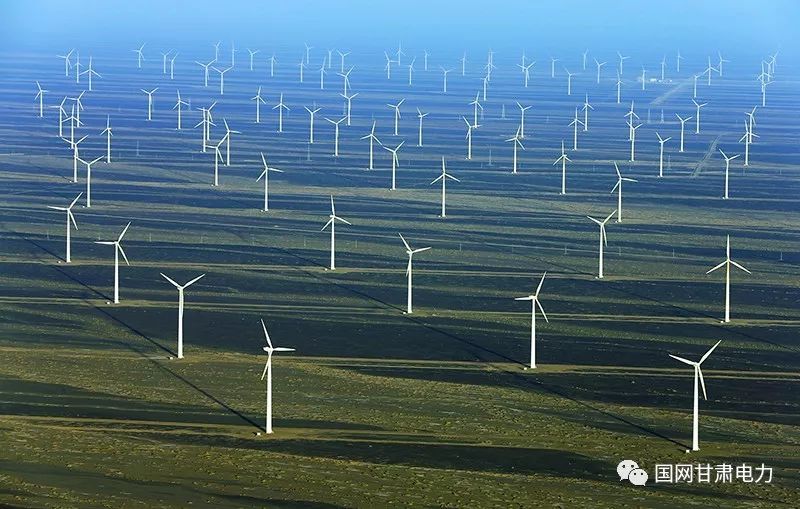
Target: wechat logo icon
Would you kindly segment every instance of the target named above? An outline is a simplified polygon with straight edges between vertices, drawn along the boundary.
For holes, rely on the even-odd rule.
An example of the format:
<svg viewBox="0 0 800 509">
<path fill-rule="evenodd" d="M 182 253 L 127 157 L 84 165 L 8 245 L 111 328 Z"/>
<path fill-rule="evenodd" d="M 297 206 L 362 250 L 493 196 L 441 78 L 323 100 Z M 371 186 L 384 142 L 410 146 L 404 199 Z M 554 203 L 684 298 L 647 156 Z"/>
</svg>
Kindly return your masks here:
<svg viewBox="0 0 800 509">
<path fill-rule="evenodd" d="M 629 460 L 622 460 L 617 467 L 617 472 L 620 480 L 628 480 L 633 484 L 639 486 L 644 486 L 649 478 L 648 473 L 638 465 L 635 461 Z"/>
</svg>

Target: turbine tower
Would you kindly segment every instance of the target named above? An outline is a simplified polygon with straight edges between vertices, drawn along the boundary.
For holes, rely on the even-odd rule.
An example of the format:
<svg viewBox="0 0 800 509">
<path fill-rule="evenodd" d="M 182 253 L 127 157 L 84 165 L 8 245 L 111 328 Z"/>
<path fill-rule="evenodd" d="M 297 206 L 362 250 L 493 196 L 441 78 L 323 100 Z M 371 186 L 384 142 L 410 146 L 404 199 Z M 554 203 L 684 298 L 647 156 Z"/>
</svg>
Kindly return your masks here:
<svg viewBox="0 0 800 509">
<path fill-rule="evenodd" d="M 398 233 L 406 249 L 406 252 L 408 256 L 408 263 L 406 272 L 407 278 L 407 307 L 406 314 L 412 314 L 412 265 L 413 255 L 422 252 L 432 249 L 431 247 L 427 247 L 416 249 L 412 249 L 402 235 Z"/>
<path fill-rule="evenodd" d="M 163 273 L 160 275 L 177 288 L 179 293 L 178 313 L 177 336 L 177 358 L 180 359 L 184 358 L 183 351 L 183 326 L 184 304 L 184 290 L 205 276 L 205 273 L 199 276 L 182 285 L 179 284 L 167 276 Z"/>
<path fill-rule="evenodd" d="M 603 270 L 604 252 L 604 246 L 607 245 L 607 237 L 605 225 L 612 218 L 615 213 L 613 210 L 605 219 L 601 221 L 591 217 L 590 215 L 586 217 L 598 225 L 600 229 L 599 244 L 599 262 L 598 279 L 602 279 L 604 276 Z"/>
<path fill-rule="evenodd" d="M 264 179 L 264 206 L 263 210 L 268 212 L 269 208 L 269 172 L 276 172 L 283 173 L 283 170 L 278 169 L 270 167 L 267 163 L 263 152 L 261 152 L 261 156 L 264 169 L 260 175 L 257 179 L 258 180 Z"/>
<path fill-rule="evenodd" d="M 272 357 L 274 352 L 291 352 L 296 350 L 292 348 L 280 347 L 273 347 L 272 343 L 265 324 L 262 318 L 261 322 L 267 344 L 263 349 L 268 355 L 266 363 L 261 378 L 262 382 L 266 378 L 266 410 L 265 431 L 268 435 L 273 433 L 272 422 Z"/>
<path fill-rule="evenodd" d="M 74 206 L 83 194 L 81 193 L 66 207 L 48 206 L 48 208 L 55 210 L 66 212 L 66 250 L 65 263 L 71 263 L 71 222 L 77 231 L 78 228 L 72 210 Z"/>
<path fill-rule="evenodd" d="M 336 215 L 333 196 L 331 194 L 331 213 L 328 221 L 320 231 L 323 231 L 330 226 L 330 269 L 331 271 L 335 270 L 335 228 L 336 220 L 348 225 L 352 225 L 350 222 Z"/>
<path fill-rule="evenodd" d="M 708 399 L 701 369 L 701 365 L 721 343 L 721 339 L 705 353 L 697 363 L 675 355 L 669 354 L 670 357 L 693 367 L 694 373 L 693 404 L 693 421 L 692 444 L 692 451 L 699 451 L 699 400 L 698 381 L 703 393 L 704 399 Z"/>
<path fill-rule="evenodd" d="M 615 169 L 618 177 L 618 179 L 615 185 L 610 192 L 618 191 L 618 197 L 617 218 L 616 222 L 621 224 L 622 220 L 622 185 L 623 181 L 634 182 L 638 182 L 637 180 L 630 178 L 623 177 L 620 172 L 618 166 L 616 162 L 614 162 Z"/>
<path fill-rule="evenodd" d="M 723 267 L 726 269 L 725 284 L 725 312 L 724 319 L 722 323 L 726 323 L 730 322 L 730 279 L 731 265 L 749 274 L 753 274 L 751 272 L 740 264 L 732 260 L 730 254 L 730 237 L 728 234 L 726 244 L 726 259 L 716 266 L 706 272 L 707 275 Z"/>
<path fill-rule="evenodd" d="M 121 242 L 131 223 L 129 222 L 125 227 L 118 237 L 118 239 L 114 241 L 95 241 L 96 244 L 106 245 L 110 245 L 114 246 L 115 253 L 114 272 L 114 303 L 119 304 L 119 255 L 121 254 L 125 261 L 126 265 L 130 265 L 123 249 L 122 250 Z"/>
<path fill-rule="evenodd" d="M 531 337 L 530 360 L 530 369 L 536 369 L 536 308 L 538 307 L 544 319 L 549 323 L 549 319 L 547 317 L 539 300 L 539 294 L 546 276 L 546 271 L 540 281 L 534 294 L 524 297 L 515 298 L 516 301 L 531 301 Z"/>
<path fill-rule="evenodd" d="M 457 182 L 461 181 L 446 172 L 446 168 L 444 156 L 442 156 L 442 171 L 441 175 L 432 181 L 430 185 L 432 185 L 440 181 L 442 185 L 441 202 L 441 213 L 439 217 L 446 218 L 446 184 L 447 178 Z"/>
</svg>

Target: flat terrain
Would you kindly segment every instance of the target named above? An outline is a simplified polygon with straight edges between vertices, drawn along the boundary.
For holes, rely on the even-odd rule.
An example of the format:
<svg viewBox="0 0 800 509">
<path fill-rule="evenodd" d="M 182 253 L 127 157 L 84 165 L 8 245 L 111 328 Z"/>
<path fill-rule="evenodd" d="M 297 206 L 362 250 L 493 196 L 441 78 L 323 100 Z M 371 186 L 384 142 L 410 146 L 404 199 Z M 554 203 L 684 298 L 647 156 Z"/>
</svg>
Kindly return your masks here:
<svg viewBox="0 0 800 509">
<path fill-rule="evenodd" d="M 685 507 L 793 507 L 800 487 L 800 228 L 797 71 L 787 56 L 756 115 L 756 139 L 745 170 L 740 157 L 731 163 L 731 199 L 722 201 L 724 162 L 717 151 L 741 154 L 744 114 L 761 101 L 757 56 L 731 56 L 723 77 L 699 84 L 701 134 L 688 121 L 685 152 L 679 154 L 677 114 L 692 115 L 690 72 L 700 72 L 705 55 L 685 55 L 683 74 L 668 83 L 636 83 L 637 57 L 628 61 L 622 104 L 616 104 L 616 82 L 609 68 L 597 85 L 593 67 L 574 77 L 569 97 L 563 70 L 550 79 L 549 62 L 536 64 L 527 90 L 512 55 L 499 55 L 469 162 L 464 138 L 485 55 L 448 76 L 448 94 L 442 94 L 438 59 L 424 72 L 418 58 L 411 88 L 405 64 L 386 81 L 382 55 L 352 56 L 353 125 L 341 125 L 340 157 L 333 158 L 333 128 L 323 117 L 342 117 L 342 81 L 334 64 L 320 91 L 318 66 L 299 85 L 296 65 L 279 65 L 273 79 L 263 59 L 249 72 L 244 56 L 226 76 L 223 97 L 214 71 L 206 89 L 196 60 L 209 61 L 213 47 L 180 52 L 174 81 L 163 75 L 157 55 L 138 71 L 130 53 L 95 55 L 94 68 L 103 75 L 83 97 L 81 157 L 90 160 L 104 154 L 106 115 L 114 128 L 112 163 L 92 167 L 92 208 L 76 205 L 71 264 L 64 263 L 64 214 L 45 207 L 66 205 L 85 188 L 85 167 L 72 184 L 72 151 L 58 136 L 58 110 L 49 108 L 39 120 L 34 79 L 47 89 L 48 107 L 86 87 L 63 75 L 63 61 L 44 54 L 4 54 L 0 148 L 0 506 L 21 507 L 439 507 Z M 763 463 L 774 468 L 773 483 L 632 485 L 618 480 L 616 464 L 632 458 L 652 474 L 655 463 Z M 231 166 L 220 166 L 220 187 L 212 187 L 214 152 L 201 153 L 200 111 L 215 100 L 213 142 L 224 136 L 223 118 L 240 133 L 232 135 Z M 708 398 L 700 403 L 700 452 L 691 453 L 692 372 L 666 354 L 697 358 L 719 339 L 723 343 L 703 365 Z M 274 436 L 263 435 L 264 396 L 261 317 L 276 344 L 297 349 L 274 359 Z M 609 222 L 604 278 L 597 280 L 598 228 L 585 216 L 604 217 L 616 209 L 614 160 L 635 183 L 625 183 L 623 223 Z M 560 196 L 560 144 L 572 145 L 571 119 L 586 93 L 594 109 L 568 165 L 567 196 Z M 174 360 L 177 293 L 158 273 L 183 282 L 205 272 L 206 277 L 186 291 L 185 359 Z M 550 323 L 537 316 L 537 370 L 524 370 L 529 357 L 530 304 L 512 299 L 532 293 L 546 270 L 541 299 Z M 724 273 L 704 273 L 725 258 L 725 235 L 731 235 L 732 257 L 753 273 L 732 272 L 732 323 L 723 324 Z M 113 248 L 93 242 L 115 239 L 128 220 L 133 223 L 123 242 L 131 266 L 121 265 L 121 303 L 113 305 Z M 367 171 L 368 135 L 374 119 L 379 140 L 391 148 L 401 142 L 398 190 L 390 191 L 391 155 L 376 144 L 375 170 Z M 414 314 L 405 316 L 406 257 L 398 231 L 415 247 L 432 246 L 414 258 Z M 319 231 L 328 218 L 331 193 L 338 213 L 353 225 L 337 225 L 337 271 L 328 271 L 329 233 Z M 520 116 L 516 100 L 528 106 L 519 174 L 511 175 L 511 143 Z M 440 187 L 428 185 L 439 174 L 442 155 L 459 182 L 448 182 L 448 218 L 439 219 Z M 636 162 L 630 162 L 625 118 L 632 99 L 643 124 L 636 132 Z M 270 174 L 270 212 L 263 210 L 260 151 L 283 173 Z M 192 105 L 176 131 L 175 89 Z M 667 137 L 665 177 L 659 179 L 657 133 Z M 315 122 L 315 144 L 308 145 L 308 112 L 313 103 L 323 108 Z M 385 105 L 404 99 L 399 137 L 393 136 L 393 110 Z M 281 91 L 290 109 L 278 134 L 275 106 Z M 252 95 L 263 84 L 262 123 L 256 124 Z M 145 89 L 157 88 L 153 120 L 147 123 Z M 430 114 L 424 118 L 424 145 L 417 146 L 417 107 Z"/>
</svg>

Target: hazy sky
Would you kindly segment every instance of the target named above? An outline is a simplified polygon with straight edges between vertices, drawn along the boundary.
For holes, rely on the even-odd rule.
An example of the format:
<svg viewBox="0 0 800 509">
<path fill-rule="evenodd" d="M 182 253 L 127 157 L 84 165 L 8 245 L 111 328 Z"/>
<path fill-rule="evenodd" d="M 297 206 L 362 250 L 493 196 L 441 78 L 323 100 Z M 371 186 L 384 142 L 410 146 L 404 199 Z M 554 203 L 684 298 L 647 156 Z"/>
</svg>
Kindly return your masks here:
<svg viewBox="0 0 800 509">
<path fill-rule="evenodd" d="M 400 39 L 409 48 L 487 49 L 524 48 L 541 55 L 557 49 L 592 48 L 634 50 L 640 48 L 708 51 L 746 49 L 760 54 L 781 46 L 782 51 L 794 52 L 800 20 L 800 0 L 694 0 L 532 1 L 461 1 L 409 0 L 394 2 L 374 0 L 205 1 L 136 0 L 130 1 L 64 0 L 3 0 L 0 4 L 0 36 L 7 50 L 37 46 L 52 48 L 80 46 L 132 47 L 140 41 L 166 45 L 234 39 L 243 46 L 294 46 L 306 41 L 319 47 L 382 48 L 396 45 Z"/>
</svg>

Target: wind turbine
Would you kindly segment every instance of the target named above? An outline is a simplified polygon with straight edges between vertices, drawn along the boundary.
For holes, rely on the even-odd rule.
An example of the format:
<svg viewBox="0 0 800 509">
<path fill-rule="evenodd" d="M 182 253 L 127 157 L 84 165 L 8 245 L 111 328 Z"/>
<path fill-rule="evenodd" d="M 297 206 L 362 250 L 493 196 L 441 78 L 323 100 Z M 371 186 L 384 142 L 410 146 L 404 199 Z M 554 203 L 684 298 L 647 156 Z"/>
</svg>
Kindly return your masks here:
<svg viewBox="0 0 800 509">
<path fill-rule="evenodd" d="M 383 146 L 383 148 L 392 153 L 392 181 L 391 190 L 396 190 L 396 169 L 399 164 L 397 153 L 404 143 L 404 140 L 399 143 L 396 148 L 393 149 L 389 147 Z"/>
<path fill-rule="evenodd" d="M 77 231 L 78 228 L 72 210 L 72 209 L 83 193 L 81 193 L 66 207 L 48 206 L 48 208 L 55 210 L 66 212 L 66 252 L 65 263 L 71 263 L 71 222 Z"/>
<path fill-rule="evenodd" d="M 659 178 L 663 177 L 663 162 L 664 148 L 664 144 L 671 139 L 671 137 L 663 138 L 656 132 L 656 135 L 659 141 L 660 146 L 659 165 Z"/>
<path fill-rule="evenodd" d="M 421 147 L 423 146 L 423 118 L 429 114 L 427 112 L 422 114 L 421 110 L 417 107 L 419 123 L 418 142 L 418 146 Z"/>
<path fill-rule="evenodd" d="M 310 115 L 310 121 L 309 140 L 309 144 L 314 144 L 314 115 L 322 109 L 318 107 L 312 110 L 305 106 L 304 107 Z"/>
<path fill-rule="evenodd" d="M 230 167 L 230 156 L 231 138 L 231 134 L 241 134 L 240 131 L 231 130 L 228 125 L 226 119 L 223 118 L 223 121 L 226 131 L 225 135 L 223 136 L 223 140 L 226 141 L 226 161 L 225 165 Z"/>
<path fill-rule="evenodd" d="M 283 131 L 282 127 L 283 127 L 283 110 L 289 111 L 291 109 L 283 103 L 283 93 L 281 93 L 279 103 L 275 105 L 272 109 L 278 109 L 279 115 L 279 126 L 277 132 L 282 133 Z"/>
<path fill-rule="evenodd" d="M 188 102 L 182 100 L 179 90 L 177 92 L 177 101 L 175 105 L 172 109 L 177 109 L 177 130 L 182 130 L 181 117 L 181 106 L 189 106 Z"/>
<path fill-rule="evenodd" d="M 477 126 L 478 122 L 478 109 L 480 108 L 481 112 L 483 112 L 483 107 L 480 103 L 479 98 L 479 93 L 476 93 L 475 99 L 468 104 L 474 106 L 473 117 L 473 126 Z"/>
<path fill-rule="evenodd" d="M 172 57 L 170 60 L 170 80 L 174 80 L 174 71 L 175 61 L 179 53 L 176 52 Z M 90 62 L 91 64 L 91 59 Z"/>
<path fill-rule="evenodd" d="M 305 49 L 305 62 L 306 64 L 310 64 L 310 50 L 313 49 L 313 46 L 310 46 L 306 43 L 304 43 Z"/>
<path fill-rule="evenodd" d="M 595 109 L 590 104 L 588 101 L 588 92 L 585 96 L 585 101 L 583 105 L 582 111 L 584 112 L 584 116 L 583 127 L 584 132 L 588 131 L 588 113 L 590 109 Z"/>
<path fill-rule="evenodd" d="M 617 218 L 616 222 L 621 224 L 622 220 L 622 185 L 623 181 L 634 182 L 639 182 L 636 180 L 631 178 L 623 177 L 620 172 L 618 166 L 616 162 L 614 162 L 615 169 L 618 176 L 618 180 L 614 187 L 612 188 L 611 192 L 618 191 L 618 197 Z"/>
<path fill-rule="evenodd" d="M 447 77 L 448 73 L 452 71 L 454 69 L 446 69 L 442 67 L 440 67 L 443 73 L 443 93 L 447 94 Z"/>
<path fill-rule="evenodd" d="M 212 148 L 214 148 L 214 158 L 215 156 L 214 165 L 214 179 L 213 186 L 216 187 L 219 185 L 219 161 L 225 161 L 220 150 L 220 147 L 225 140 L 223 137 L 216 145 L 212 145 Z"/>
<path fill-rule="evenodd" d="M 349 55 L 351 53 L 349 52 L 343 52 L 339 50 L 337 50 L 338 55 L 339 53 L 340 59 L 340 73 L 344 73 L 345 63 L 345 57 Z"/>
<path fill-rule="evenodd" d="M 65 72 L 65 76 L 68 77 L 69 75 L 69 69 L 70 69 L 72 65 L 70 60 L 72 53 L 76 50 L 72 49 L 65 55 L 57 55 L 58 58 L 63 58 L 64 60 Z"/>
<path fill-rule="evenodd" d="M 95 241 L 95 244 L 108 245 L 114 246 L 115 252 L 114 277 L 114 302 L 115 304 L 119 303 L 119 255 L 121 254 L 127 265 L 130 265 L 123 249 L 122 250 L 121 242 L 131 223 L 129 222 L 120 234 L 116 241 Z"/>
<path fill-rule="evenodd" d="M 679 152 L 684 152 L 684 141 L 685 123 L 689 120 L 693 118 L 691 117 L 683 118 L 678 114 L 676 112 L 676 116 L 679 120 L 681 124 L 680 139 L 680 147 Z"/>
<path fill-rule="evenodd" d="M 531 105 L 524 107 L 517 101 L 515 101 L 517 105 L 521 111 L 520 124 L 519 135 L 520 139 L 524 139 L 525 135 L 524 134 L 524 125 L 525 111 L 531 108 L 533 106 Z"/>
<path fill-rule="evenodd" d="M 746 120 L 744 123 L 745 128 L 745 132 L 743 136 L 739 140 L 739 142 L 744 142 L 745 146 L 745 152 L 744 165 L 745 167 L 749 166 L 749 146 L 752 142 L 752 137 L 760 137 L 754 134 L 751 127 L 749 127 Z"/>
<path fill-rule="evenodd" d="M 595 57 L 594 60 L 596 64 L 596 83 L 599 84 L 600 82 L 601 70 L 602 66 L 606 64 L 608 62 L 599 62 Z"/>
<path fill-rule="evenodd" d="M 725 160 L 725 179 L 724 194 L 723 199 L 728 199 L 729 195 L 728 191 L 729 189 L 729 169 L 730 161 L 734 160 L 740 156 L 740 153 L 733 156 L 729 157 L 721 150 L 723 149 L 718 149 L 721 154 Z"/>
<path fill-rule="evenodd" d="M 629 122 L 630 127 L 631 131 L 631 145 L 630 162 L 635 162 L 635 131 L 643 124 L 634 125 Z"/>
<path fill-rule="evenodd" d="M 88 136 L 84 136 L 76 141 L 72 141 L 67 139 L 63 139 L 68 142 L 73 150 L 73 183 L 78 183 L 77 164 L 78 160 L 80 159 L 78 149 L 78 145 L 85 140 Z"/>
<path fill-rule="evenodd" d="M 416 249 L 412 249 L 405 239 L 402 234 L 398 234 L 400 237 L 406 249 L 406 252 L 408 256 L 408 263 L 406 272 L 407 278 L 407 309 L 406 314 L 412 314 L 412 265 L 413 255 L 422 252 L 432 249 L 431 247 L 427 247 Z"/>
<path fill-rule="evenodd" d="M 612 211 L 605 219 L 601 221 L 594 218 L 590 216 L 587 216 L 590 220 L 597 224 L 600 228 L 599 247 L 599 262 L 598 279 L 602 279 L 604 277 L 603 270 L 603 262 L 604 246 L 607 245 L 607 235 L 605 226 L 608 221 L 612 218 L 616 211 Z"/>
<path fill-rule="evenodd" d="M 334 157 L 339 157 L 339 127 L 341 123 L 347 119 L 343 116 L 340 120 L 335 121 L 329 118 L 325 117 L 326 120 L 331 123 L 335 126 L 334 147 Z"/>
<path fill-rule="evenodd" d="M 414 65 L 416 58 L 417 57 L 414 57 L 408 66 L 408 85 L 411 86 L 412 84 L 412 78 L 414 69 Z"/>
<path fill-rule="evenodd" d="M 560 194 L 565 196 L 566 192 L 566 162 L 571 161 L 566 154 L 564 146 L 564 140 L 562 140 L 561 145 L 561 155 L 557 158 L 553 164 L 554 166 L 560 162 L 562 165 L 562 169 L 561 190 Z"/>
<path fill-rule="evenodd" d="M 406 99 L 402 99 L 395 105 L 386 103 L 388 104 L 386 105 L 395 110 L 394 121 L 394 135 L 398 137 L 398 132 L 399 120 L 401 117 L 400 111 L 400 107 L 405 100 Z"/>
<path fill-rule="evenodd" d="M 204 68 L 204 87 L 208 86 L 209 69 L 212 65 L 212 64 L 216 62 L 216 58 L 212 60 L 207 63 L 203 63 L 199 61 L 194 62 Z"/>
<path fill-rule="evenodd" d="M 641 74 L 642 91 L 646 90 L 645 89 L 646 77 L 646 70 L 643 65 L 642 68 L 642 76 Z"/>
<path fill-rule="evenodd" d="M 113 135 L 112 130 L 110 123 L 110 116 L 107 116 L 107 124 L 105 129 L 100 133 L 101 135 L 106 134 L 107 140 L 106 163 L 111 163 L 111 139 Z"/>
<path fill-rule="evenodd" d="M 178 311 L 177 334 L 177 358 L 180 359 L 184 358 L 183 351 L 183 326 L 184 304 L 184 290 L 205 276 L 205 273 L 199 276 L 182 285 L 179 284 L 164 274 L 165 273 L 160 273 L 163 278 L 164 278 L 178 289 L 179 295 Z"/>
<path fill-rule="evenodd" d="M 151 119 L 152 112 L 153 106 L 153 95 L 158 89 L 158 87 L 157 87 L 150 91 L 143 89 L 140 90 L 149 96 L 148 97 L 148 113 L 147 120 L 150 121 Z"/>
<path fill-rule="evenodd" d="M 325 60 L 324 58 L 321 66 L 319 70 L 320 74 L 320 90 L 324 90 L 324 77 L 327 73 L 326 69 Z"/>
<path fill-rule="evenodd" d="M 631 57 L 627 56 L 624 56 L 618 51 L 617 50 L 617 54 L 619 58 L 619 75 L 622 76 L 623 74 L 623 61 Z"/>
<path fill-rule="evenodd" d="M 145 60 L 143 53 L 143 49 L 147 43 L 143 43 L 138 49 L 131 50 L 137 54 L 137 69 L 141 69 L 142 65 L 141 65 L 143 60 Z"/>
<path fill-rule="evenodd" d="M 262 318 L 261 322 L 267 344 L 263 349 L 268 355 L 267 359 L 261 379 L 262 381 L 266 378 L 266 412 L 265 431 L 268 435 L 273 433 L 272 422 L 272 357 L 274 352 L 291 352 L 296 350 L 292 348 L 278 347 L 273 347 L 272 343 L 263 319 Z"/>
<path fill-rule="evenodd" d="M 267 163 L 263 152 L 261 152 L 261 156 L 264 167 L 264 169 L 260 175 L 257 179 L 258 180 L 264 179 L 264 212 L 269 210 L 269 171 L 283 173 L 283 170 L 278 169 L 270 167 Z"/>
<path fill-rule="evenodd" d="M 679 73 L 680 73 L 680 63 L 683 58 L 679 50 L 676 57 L 676 72 Z"/>
<path fill-rule="evenodd" d="M 633 137 L 633 132 L 634 130 L 632 122 L 635 120 L 633 119 L 639 120 L 640 117 L 635 113 L 634 108 L 634 101 L 631 101 L 631 106 L 629 111 L 624 116 L 627 120 L 627 124 L 629 127 L 629 142 Z"/>
<path fill-rule="evenodd" d="M 537 62 L 534 61 L 529 63 L 526 65 L 522 64 L 524 65 L 517 64 L 520 68 L 522 71 L 524 79 L 524 88 L 528 88 L 529 77 L 531 67 Z"/>
<path fill-rule="evenodd" d="M 616 96 L 617 100 L 617 104 L 621 104 L 621 90 L 622 80 L 619 73 L 617 75 L 617 80 L 616 84 L 617 88 L 617 92 Z"/>
<path fill-rule="evenodd" d="M 524 297 L 515 298 L 516 301 L 531 301 L 531 338 L 530 361 L 530 369 L 536 369 L 536 311 L 537 305 L 544 319 L 549 323 L 549 321 L 538 298 L 541 289 L 546 276 L 546 271 L 540 281 L 534 294 Z"/>
<path fill-rule="evenodd" d="M 571 97 L 571 80 L 573 75 L 565 66 L 564 69 L 567 74 L 567 95 Z"/>
<path fill-rule="evenodd" d="M 369 134 L 359 138 L 363 140 L 366 139 L 370 139 L 369 150 L 369 165 L 368 169 L 371 170 L 373 169 L 373 146 L 375 141 L 382 146 L 382 144 L 379 139 L 375 135 L 376 121 L 373 121 L 372 129 Z"/>
<path fill-rule="evenodd" d="M 444 156 L 442 156 L 442 171 L 441 175 L 432 181 L 430 185 L 432 185 L 441 180 L 442 185 L 441 206 L 441 212 L 440 217 L 445 218 L 446 216 L 446 182 L 448 178 L 457 182 L 460 182 L 460 180 L 447 173 L 446 169 Z"/>
<path fill-rule="evenodd" d="M 261 91 L 262 87 L 260 85 L 257 90 L 257 94 L 249 100 L 254 100 L 256 103 L 256 123 L 260 123 L 260 104 L 266 104 L 266 102 L 261 96 Z"/>
<path fill-rule="evenodd" d="M 276 59 L 274 54 L 270 57 L 269 61 L 270 65 L 270 76 L 271 78 L 274 77 L 274 67 L 277 60 Z"/>
<path fill-rule="evenodd" d="M 252 71 L 254 70 L 253 64 L 254 64 L 254 55 L 260 52 L 258 49 L 254 50 L 247 48 L 247 50 L 249 54 L 249 61 L 250 67 L 249 65 L 249 70 Z"/>
<path fill-rule="evenodd" d="M 702 389 L 704 398 L 707 399 L 706 390 L 701 369 L 701 365 L 711 354 L 721 342 L 721 339 L 705 353 L 697 363 L 675 355 L 667 354 L 671 357 L 685 364 L 692 366 L 694 370 L 693 408 L 693 421 L 692 444 L 692 451 L 699 451 L 699 400 L 698 381 Z"/>
<path fill-rule="evenodd" d="M 665 75 L 666 59 L 666 55 L 664 55 L 660 64 L 661 76 L 661 82 L 665 82 Z"/>
<path fill-rule="evenodd" d="M 38 91 L 34 99 L 39 99 L 39 118 L 43 118 L 43 104 L 44 94 L 50 91 L 42 89 L 42 88 L 37 80 L 35 85 L 37 85 Z"/>
<path fill-rule="evenodd" d="M 467 132 L 466 136 L 467 144 L 467 155 L 466 159 L 471 161 L 472 157 L 472 134 L 474 130 L 481 126 L 477 124 L 470 124 L 466 118 L 462 116 L 467 126 Z"/>
<path fill-rule="evenodd" d="M 571 126 L 574 128 L 573 145 L 573 150 L 577 150 L 578 128 L 578 126 L 583 124 L 583 122 L 579 120 L 578 115 L 578 108 L 575 108 L 575 115 L 573 121 L 567 126 Z"/>
<path fill-rule="evenodd" d="M 513 142 L 513 162 L 512 173 L 515 174 L 517 173 L 517 164 L 518 156 L 517 158 L 518 147 L 525 150 L 520 138 L 520 128 L 518 127 L 517 131 L 513 137 L 505 140 L 507 142 Z"/>
<path fill-rule="evenodd" d="M 353 67 L 351 67 L 347 72 L 337 73 L 337 74 L 343 78 L 343 93 L 345 94 L 347 93 L 349 88 L 350 88 L 349 76 L 353 69 Z"/>
<path fill-rule="evenodd" d="M 224 74 L 234 68 L 232 64 L 231 66 L 224 69 L 220 69 L 212 66 L 212 70 L 213 68 L 219 74 L 220 78 L 220 95 L 224 95 Z"/>
<path fill-rule="evenodd" d="M 87 169 L 86 188 L 86 208 L 91 208 L 91 169 L 92 165 L 100 161 L 104 157 L 101 156 L 91 161 L 86 161 L 82 159 L 79 159 L 82 163 L 86 165 Z"/>
<path fill-rule="evenodd" d="M 350 222 L 336 215 L 333 196 L 331 194 L 331 213 L 328 221 L 320 231 L 323 231 L 330 226 L 330 269 L 331 271 L 335 270 L 335 224 L 337 220 L 348 225 L 352 225 Z"/>
<path fill-rule="evenodd" d="M 551 56 L 551 78 L 554 78 L 555 63 L 560 60 Z"/>
<path fill-rule="evenodd" d="M 304 74 L 305 62 L 301 57 L 301 60 L 298 65 L 299 67 L 299 82 L 301 85 L 304 81 Z"/>
<path fill-rule="evenodd" d="M 351 125 L 351 100 L 360 94 L 356 93 L 351 95 L 341 94 L 343 98 L 347 101 L 346 110 L 346 125 L 349 126 Z"/>
<path fill-rule="evenodd" d="M 692 101 L 696 107 L 696 113 L 695 117 L 696 123 L 696 129 L 695 134 L 700 134 L 700 109 L 704 106 L 708 104 L 709 103 L 697 103 L 693 98 Z"/>
<path fill-rule="evenodd" d="M 725 311 L 723 323 L 727 323 L 730 322 L 730 278 L 731 266 L 738 268 L 749 274 L 753 274 L 749 270 L 731 259 L 730 251 L 730 235 L 727 236 L 726 251 L 726 259 L 716 266 L 706 272 L 707 275 L 723 267 L 726 269 L 725 282 Z"/>
</svg>

